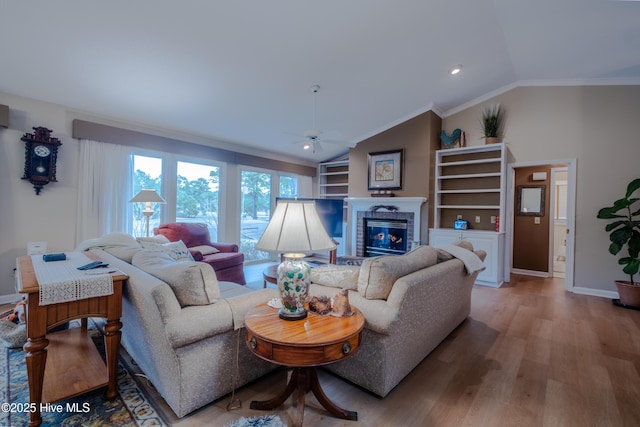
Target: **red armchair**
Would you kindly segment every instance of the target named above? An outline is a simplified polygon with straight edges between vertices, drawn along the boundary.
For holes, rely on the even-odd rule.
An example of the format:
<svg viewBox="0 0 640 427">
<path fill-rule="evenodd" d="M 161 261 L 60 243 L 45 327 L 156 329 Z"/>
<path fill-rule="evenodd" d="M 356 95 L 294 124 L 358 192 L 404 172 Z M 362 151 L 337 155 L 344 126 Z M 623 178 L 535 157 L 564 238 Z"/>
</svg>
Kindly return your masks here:
<svg viewBox="0 0 640 427">
<path fill-rule="evenodd" d="M 234 282 L 242 285 L 246 284 L 243 268 L 244 266 L 244 255 L 239 252 L 238 244 L 220 243 L 214 243 L 210 241 L 210 236 L 207 225 L 203 223 L 168 223 L 166 224 L 161 224 L 158 228 L 154 228 L 154 235 L 163 235 L 171 241 L 177 241 L 182 240 L 190 250 L 195 260 L 205 262 L 211 265 L 215 272 L 218 280 Z M 202 245 L 210 246 L 217 249 L 220 252 L 209 254 L 204 254 L 195 248 Z"/>
</svg>

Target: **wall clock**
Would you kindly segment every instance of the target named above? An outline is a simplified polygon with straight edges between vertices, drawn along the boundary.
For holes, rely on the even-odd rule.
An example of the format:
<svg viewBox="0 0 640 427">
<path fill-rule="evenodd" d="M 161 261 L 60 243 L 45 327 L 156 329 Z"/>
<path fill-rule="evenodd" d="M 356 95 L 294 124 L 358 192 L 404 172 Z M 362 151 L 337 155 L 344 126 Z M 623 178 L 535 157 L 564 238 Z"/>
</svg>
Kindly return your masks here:
<svg viewBox="0 0 640 427">
<path fill-rule="evenodd" d="M 24 173 L 22 179 L 29 180 L 33 186 L 37 195 L 39 195 L 42 187 L 50 182 L 57 182 L 56 175 L 56 166 L 58 147 L 63 144 L 56 138 L 50 136 L 52 130 L 42 127 L 33 127 L 34 133 L 25 133 L 21 139 L 25 144 L 25 160 Z"/>
</svg>

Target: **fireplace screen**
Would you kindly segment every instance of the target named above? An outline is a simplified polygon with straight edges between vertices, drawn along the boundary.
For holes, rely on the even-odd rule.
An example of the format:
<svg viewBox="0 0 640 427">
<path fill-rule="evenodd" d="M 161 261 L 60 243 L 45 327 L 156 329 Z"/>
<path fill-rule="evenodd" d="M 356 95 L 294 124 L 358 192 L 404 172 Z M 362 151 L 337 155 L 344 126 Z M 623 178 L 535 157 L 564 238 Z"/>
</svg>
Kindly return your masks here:
<svg viewBox="0 0 640 427">
<path fill-rule="evenodd" d="M 369 219 L 364 218 L 364 224 L 365 244 L 364 257 L 392 254 L 402 254 L 407 252 L 407 220 L 391 220 Z"/>
</svg>

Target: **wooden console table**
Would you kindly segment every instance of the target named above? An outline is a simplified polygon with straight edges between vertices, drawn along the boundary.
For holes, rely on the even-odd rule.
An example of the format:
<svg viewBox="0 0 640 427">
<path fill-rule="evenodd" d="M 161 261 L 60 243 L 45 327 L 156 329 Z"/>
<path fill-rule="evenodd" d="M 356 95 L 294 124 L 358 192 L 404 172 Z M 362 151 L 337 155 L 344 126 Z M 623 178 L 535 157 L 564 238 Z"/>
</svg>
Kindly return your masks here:
<svg viewBox="0 0 640 427">
<path fill-rule="evenodd" d="M 355 308 L 352 316 L 341 318 L 330 316 L 320 316 L 310 311 L 307 318 L 295 321 L 283 320 L 279 318 L 277 309 L 262 304 L 250 310 L 245 317 L 245 324 L 247 331 L 247 344 L 253 353 L 267 361 L 294 368 L 291 377 L 284 391 L 278 396 L 266 401 L 254 401 L 250 404 L 251 409 L 270 410 L 282 405 L 295 390 L 294 398 L 297 402 L 297 414 L 294 426 L 298 427 L 302 426 L 304 414 L 305 396 L 307 392 L 312 391 L 321 405 L 335 417 L 350 420 L 357 420 L 357 412 L 346 410 L 333 403 L 324 392 L 318 380 L 316 367 L 336 362 L 350 356 L 359 348 L 362 330 L 365 322 L 363 314 Z"/>
<path fill-rule="evenodd" d="M 39 306 L 39 286 L 30 256 L 24 256 L 17 259 L 18 291 L 27 295 L 27 307 L 26 311 L 28 340 L 24 347 L 29 386 L 30 402 L 36 404 L 36 410 L 30 413 L 30 426 L 39 426 L 42 422 L 40 403 L 52 403 L 90 391 L 107 385 L 106 399 L 111 400 L 117 396 L 116 383 L 118 358 L 121 333 L 122 290 L 123 282 L 129 277 L 118 271 L 113 274 L 113 294 L 74 301 Z M 105 328 L 106 367 L 87 331 L 87 317 L 102 317 L 108 319 Z M 82 318 L 82 327 L 47 334 L 47 330 L 71 320 Z"/>
</svg>

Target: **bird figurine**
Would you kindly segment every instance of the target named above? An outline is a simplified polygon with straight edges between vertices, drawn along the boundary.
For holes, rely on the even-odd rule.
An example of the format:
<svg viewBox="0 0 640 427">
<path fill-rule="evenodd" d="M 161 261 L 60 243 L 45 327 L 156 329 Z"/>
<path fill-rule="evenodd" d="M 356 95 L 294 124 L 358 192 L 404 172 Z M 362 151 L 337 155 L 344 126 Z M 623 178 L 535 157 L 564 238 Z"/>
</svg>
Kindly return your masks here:
<svg viewBox="0 0 640 427">
<path fill-rule="evenodd" d="M 441 131 L 440 137 L 442 145 L 442 148 L 453 148 L 455 143 L 459 140 L 462 142 L 463 133 L 460 128 L 453 130 L 450 136 L 447 135 L 445 130 Z"/>
</svg>

